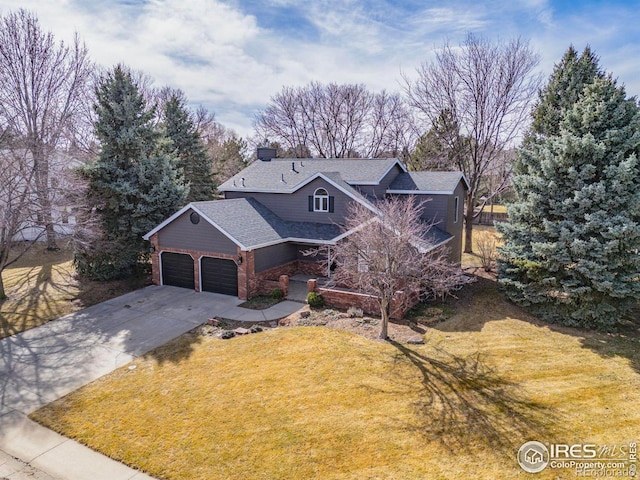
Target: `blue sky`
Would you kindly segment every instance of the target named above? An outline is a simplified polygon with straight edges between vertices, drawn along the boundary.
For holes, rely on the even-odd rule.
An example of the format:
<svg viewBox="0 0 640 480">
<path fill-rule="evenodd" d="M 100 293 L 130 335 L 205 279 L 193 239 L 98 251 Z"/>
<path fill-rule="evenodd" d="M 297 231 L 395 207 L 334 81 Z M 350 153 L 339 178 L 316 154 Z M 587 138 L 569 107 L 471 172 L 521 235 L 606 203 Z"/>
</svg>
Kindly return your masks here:
<svg viewBox="0 0 640 480">
<path fill-rule="evenodd" d="M 401 91 L 401 71 L 411 77 L 420 63 L 431 59 L 434 51 L 446 41 L 457 45 L 468 32 L 495 40 L 520 36 L 530 41 L 531 47 L 541 55 L 539 70 L 546 77 L 571 43 L 581 51 L 588 43 L 601 59 L 601 66 L 625 84 L 629 95 L 640 95 L 640 1 L 491 0 L 407 1 L 391 0 L 103 0 L 2 0 L 1 13 L 22 7 L 36 12 L 44 29 L 52 31 L 58 39 L 70 40 L 76 30 L 86 43 L 94 60 L 105 67 L 122 62 L 153 77 L 157 86 L 168 85 L 183 89 L 193 104 L 202 104 L 215 113 L 219 121 L 246 136 L 251 134 L 253 116 L 284 85 L 303 85 L 311 81 L 346 83 L 363 83 L 373 90 Z"/>
</svg>

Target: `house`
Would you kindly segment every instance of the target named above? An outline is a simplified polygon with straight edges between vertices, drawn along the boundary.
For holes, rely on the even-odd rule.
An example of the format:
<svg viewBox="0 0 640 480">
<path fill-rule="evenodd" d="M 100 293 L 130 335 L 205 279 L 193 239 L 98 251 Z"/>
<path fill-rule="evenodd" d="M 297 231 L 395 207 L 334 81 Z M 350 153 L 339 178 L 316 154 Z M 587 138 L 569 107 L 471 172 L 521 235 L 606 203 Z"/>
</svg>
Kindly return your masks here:
<svg viewBox="0 0 640 480">
<path fill-rule="evenodd" d="M 220 186 L 225 200 L 194 202 L 184 207 L 144 236 L 151 244 L 154 283 L 234 295 L 244 300 L 272 290 L 282 275 L 304 274 L 314 276 L 330 276 L 332 260 L 329 255 L 308 256 L 308 251 L 314 247 L 334 245 L 350 233 L 341 229 L 351 202 L 357 202 L 376 212 L 375 201 L 388 195 L 412 196 L 430 200 L 423 205 L 422 219 L 435 222 L 432 231 L 438 245 L 447 245 L 452 259 L 460 263 L 462 240 L 462 210 L 468 185 L 461 172 L 409 172 L 398 159 L 276 159 L 274 149 L 260 148 L 256 161 Z"/>
</svg>

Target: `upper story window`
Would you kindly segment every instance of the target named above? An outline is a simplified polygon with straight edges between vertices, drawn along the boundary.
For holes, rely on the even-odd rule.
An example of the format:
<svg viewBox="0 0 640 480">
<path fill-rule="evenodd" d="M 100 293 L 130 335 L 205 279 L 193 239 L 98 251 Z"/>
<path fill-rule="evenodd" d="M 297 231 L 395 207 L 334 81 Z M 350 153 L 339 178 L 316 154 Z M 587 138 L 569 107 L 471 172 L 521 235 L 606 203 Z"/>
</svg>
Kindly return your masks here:
<svg viewBox="0 0 640 480">
<path fill-rule="evenodd" d="M 329 212 L 329 196 L 327 191 L 323 188 L 319 188 L 315 190 L 313 197 L 313 212 Z"/>
<path fill-rule="evenodd" d="M 454 223 L 458 223 L 459 217 L 459 198 L 457 195 L 454 200 Z"/>
</svg>

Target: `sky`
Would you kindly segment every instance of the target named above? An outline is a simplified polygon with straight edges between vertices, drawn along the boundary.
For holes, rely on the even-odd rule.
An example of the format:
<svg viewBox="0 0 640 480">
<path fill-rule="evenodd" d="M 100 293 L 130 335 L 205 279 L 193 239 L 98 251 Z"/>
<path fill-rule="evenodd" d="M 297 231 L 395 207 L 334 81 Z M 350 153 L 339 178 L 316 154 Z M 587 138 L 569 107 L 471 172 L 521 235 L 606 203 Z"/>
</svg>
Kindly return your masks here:
<svg viewBox="0 0 640 480">
<path fill-rule="evenodd" d="M 43 29 L 52 32 L 58 40 L 70 41 L 76 31 L 86 44 L 93 60 L 106 68 L 121 63 L 152 76 L 157 87 L 166 85 L 183 90 L 192 106 L 202 105 L 216 114 L 217 121 L 245 136 L 252 135 L 254 117 L 283 86 L 303 86 L 312 81 L 365 84 L 372 91 L 402 91 L 402 75 L 415 79 L 417 67 L 433 58 L 434 51 L 446 42 L 457 46 L 469 32 L 493 41 L 507 41 L 518 36 L 529 41 L 532 49 L 540 55 L 539 72 L 547 78 L 570 44 L 581 52 L 588 44 L 600 58 L 600 66 L 626 86 L 628 96 L 640 96 L 640 1 L 601 0 L 453 0 L 436 2 L 428 0 L 100 0 L 1 0 L 0 14 L 23 7 L 35 12 Z"/>
</svg>

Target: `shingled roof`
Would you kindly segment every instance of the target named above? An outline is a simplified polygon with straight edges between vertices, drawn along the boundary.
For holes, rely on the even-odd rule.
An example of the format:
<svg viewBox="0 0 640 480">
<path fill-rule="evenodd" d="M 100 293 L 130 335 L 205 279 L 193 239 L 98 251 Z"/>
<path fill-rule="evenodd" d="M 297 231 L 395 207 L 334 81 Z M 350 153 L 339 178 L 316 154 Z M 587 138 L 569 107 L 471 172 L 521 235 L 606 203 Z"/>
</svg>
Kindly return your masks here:
<svg viewBox="0 0 640 480">
<path fill-rule="evenodd" d="M 292 192 L 302 187 L 320 173 L 325 172 L 336 172 L 347 185 L 377 185 L 396 164 L 405 172 L 406 168 L 396 158 L 387 158 L 385 159 L 274 159 L 270 161 L 256 161 L 218 187 L 221 192 L 231 191 Z"/>
<path fill-rule="evenodd" d="M 258 201 L 252 198 L 240 198 L 234 199 L 192 202 L 143 237 L 147 239 L 190 208 L 199 213 L 203 219 L 219 230 L 231 240 L 245 250 L 249 250 L 287 241 L 308 241 L 312 243 L 331 242 L 342 233 L 340 227 L 334 224 L 323 224 L 311 222 L 300 222 L 286 221 L 282 219 Z"/>
<path fill-rule="evenodd" d="M 460 181 L 462 179 L 467 189 L 469 188 L 468 183 L 462 172 L 431 172 L 421 171 L 419 172 L 404 172 L 398 175 L 391 184 L 388 189 L 388 193 L 408 193 L 406 192 L 433 194 L 452 194 Z"/>
</svg>

